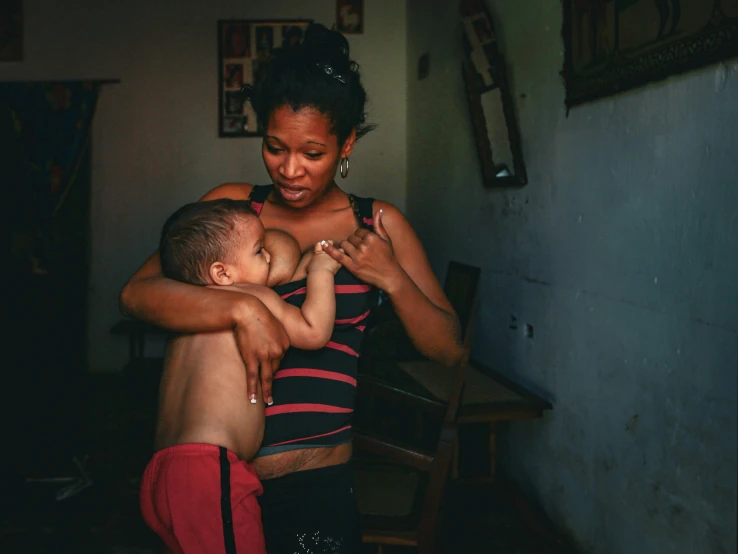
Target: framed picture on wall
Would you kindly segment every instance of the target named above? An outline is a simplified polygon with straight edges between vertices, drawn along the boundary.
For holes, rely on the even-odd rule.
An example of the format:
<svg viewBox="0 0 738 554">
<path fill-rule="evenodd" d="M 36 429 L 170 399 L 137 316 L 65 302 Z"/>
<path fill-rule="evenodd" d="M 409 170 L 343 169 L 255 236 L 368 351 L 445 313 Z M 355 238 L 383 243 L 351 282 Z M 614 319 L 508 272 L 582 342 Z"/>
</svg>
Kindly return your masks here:
<svg viewBox="0 0 738 554">
<path fill-rule="evenodd" d="M 0 3 L 0 62 L 18 62 L 23 60 L 23 9 L 22 0 L 3 0 Z"/>
<path fill-rule="evenodd" d="M 217 21 L 218 39 L 218 125 L 220 137 L 237 137 L 260 136 L 264 133 L 259 127 L 255 115 L 242 90 L 245 85 L 253 84 L 257 80 L 264 64 L 269 58 L 273 49 L 287 47 L 301 42 L 305 31 L 311 20 L 221 20 Z"/>
<path fill-rule="evenodd" d="M 613 95 L 711 64 L 738 57 L 738 0 L 631 0 L 603 1 L 563 0 L 563 35 L 565 50 L 563 74 L 566 92 L 565 104 L 567 108 Z"/>
<path fill-rule="evenodd" d="M 362 34 L 364 31 L 364 19 L 363 0 L 336 0 L 336 30 L 344 34 Z"/>
</svg>

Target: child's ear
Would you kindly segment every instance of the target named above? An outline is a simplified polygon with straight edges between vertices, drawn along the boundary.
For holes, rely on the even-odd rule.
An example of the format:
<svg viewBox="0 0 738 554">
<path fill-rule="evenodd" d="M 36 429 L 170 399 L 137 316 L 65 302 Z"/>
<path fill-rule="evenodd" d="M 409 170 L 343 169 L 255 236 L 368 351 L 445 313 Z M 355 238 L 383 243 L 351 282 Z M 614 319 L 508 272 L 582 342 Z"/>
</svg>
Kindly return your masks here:
<svg viewBox="0 0 738 554">
<path fill-rule="evenodd" d="M 216 261 L 209 267 L 209 274 L 214 284 L 223 286 L 224 285 L 232 285 L 234 282 L 230 275 L 228 266 L 222 262 Z"/>
</svg>

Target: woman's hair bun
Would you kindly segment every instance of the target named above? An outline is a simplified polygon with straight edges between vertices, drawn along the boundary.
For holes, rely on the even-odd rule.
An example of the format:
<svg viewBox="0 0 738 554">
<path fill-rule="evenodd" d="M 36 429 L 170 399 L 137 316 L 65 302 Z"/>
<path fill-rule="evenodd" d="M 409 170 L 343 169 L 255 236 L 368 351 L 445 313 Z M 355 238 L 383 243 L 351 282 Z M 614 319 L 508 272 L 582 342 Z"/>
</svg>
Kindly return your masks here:
<svg viewBox="0 0 738 554">
<path fill-rule="evenodd" d="M 341 33 L 327 28 L 321 24 L 313 23 L 308 26 L 303 41 L 303 46 L 305 50 L 315 62 L 324 63 L 329 63 L 336 71 L 341 72 L 348 71 L 351 65 L 349 54 L 349 44 L 347 40 Z"/>
<path fill-rule="evenodd" d="M 358 64 L 349 58 L 349 45 L 347 39 L 340 33 L 315 22 L 307 27 L 300 41 L 274 50 L 260 77 L 255 83 L 244 86 L 241 90 L 244 100 L 249 99 L 256 114 L 260 130 L 265 128 L 273 111 L 282 106 L 290 106 L 294 112 L 304 107 L 312 107 L 329 118 L 332 131 L 341 146 L 355 129 L 357 139 L 375 127 L 365 123 L 366 92 L 361 82 Z"/>
</svg>

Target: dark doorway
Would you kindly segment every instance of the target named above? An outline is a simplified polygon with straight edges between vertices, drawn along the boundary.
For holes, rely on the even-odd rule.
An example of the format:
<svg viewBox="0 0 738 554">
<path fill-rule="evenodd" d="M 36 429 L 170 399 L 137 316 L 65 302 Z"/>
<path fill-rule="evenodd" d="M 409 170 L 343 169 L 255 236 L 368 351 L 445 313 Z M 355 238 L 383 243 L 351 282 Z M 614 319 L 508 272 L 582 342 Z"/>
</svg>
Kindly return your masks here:
<svg viewBox="0 0 738 554">
<path fill-rule="evenodd" d="M 3 373 L 4 382 L 0 399 L 5 415 L 1 421 L 10 451 L 4 458 L 2 474 L 10 486 L 23 483 L 26 478 L 71 475 L 76 471 L 72 458 L 81 453 L 85 443 L 85 425 L 84 408 L 87 378 L 86 346 L 90 185 L 90 147 L 86 146 L 74 178 L 51 222 L 42 222 L 36 212 L 37 203 L 29 183 L 23 149 L 15 134 L 8 108 L 0 105 L 0 137 L 4 146 L 0 151 L 0 178 L 8 202 L 6 209 L 9 232 L 6 236 L 10 246 L 10 281 L 8 289 L 9 354 Z M 44 224 L 45 238 L 53 244 L 42 268 L 34 261 L 33 252 Z"/>
</svg>

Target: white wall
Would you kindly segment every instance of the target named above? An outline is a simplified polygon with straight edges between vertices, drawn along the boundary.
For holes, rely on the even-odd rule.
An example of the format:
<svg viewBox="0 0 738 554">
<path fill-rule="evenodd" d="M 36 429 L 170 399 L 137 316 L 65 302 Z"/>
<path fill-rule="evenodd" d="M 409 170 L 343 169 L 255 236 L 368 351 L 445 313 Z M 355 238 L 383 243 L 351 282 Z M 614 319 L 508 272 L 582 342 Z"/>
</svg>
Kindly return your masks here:
<svg viewBox="0 0 738 554">
<path fill-rule="evenodd" d="M 549 397 L 555 407 L 541 420 L 511 423 L 499 449 L 505 470 L 537 495 L 555 522 L 573 537 L 584 553 L 736 553 L 736 416 L 738 309 L 738 67 L 735 60 L 572 110 L 566 118 L 562 80 L 561 2 L 491 1 L 514 89 L 530 183 L 518 191 L 483 190 L 460 72 L 461 48 L 456 2 L 408 0 L 408 216 L 427 245 L 433 265 L 442 277 L 448 260 L 455 259 L 482 266 L 482 306 L 474 356 Z M 417 59 L 430 52 L 430 77 L 418 82 L 415 76 Z M 525 323 L 535 327 L 532 340 L 521 333 Z M 518 331 L 509 328 L 511 314 L 518 319 Z"/>
<path fill-rule="evenodd" d="M 127 2 L 28 0 L 24 3 L 26 37 L 25 61 L 1 66 L 3 80 L 38 80 L 88 78 L 118 78 L 122 83 L 104 87 L 93 129 L 92 264 L 90 284 L 89 360 L 92 371 L 120 369 L 127 356 L 125 339 L 110 337 L 108 330 L 118 318 L 117 293 L 126 280 L 156 247 L 159 230 L 166 216 L 182 204 L 196 199 L 209 189 L 224 181 L 269 182 L 260 157 L 260 140 L 255 138 L 219 139 L 217 135 L 217 19 L 307 17 L 331 27 L 335 19 L 335 1 L 273 0 L 269 2 L 174 0 L 165 1 L 131 0 Z M 373 0 L 365 5 L 365 34 L 348 36 L 353 56 L 362 67 L 364 82 L 370 97 L 370 120 L 380 126 L 360 141 L 351 160 L 351 174 L 341 185 L 354 193 L 384 198 L 404 209 L 406 168 L 405 83 L 405 1 Z"/>
</svg>

